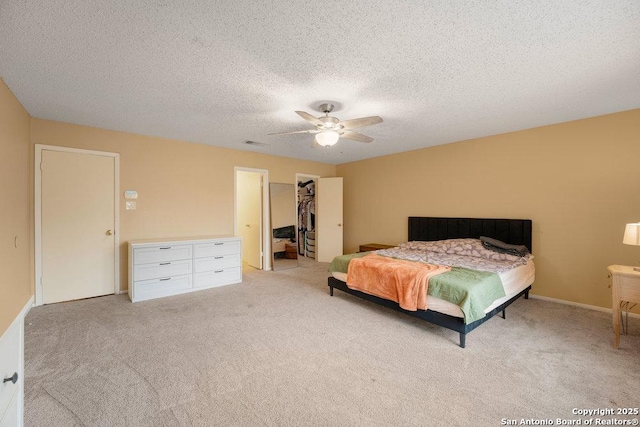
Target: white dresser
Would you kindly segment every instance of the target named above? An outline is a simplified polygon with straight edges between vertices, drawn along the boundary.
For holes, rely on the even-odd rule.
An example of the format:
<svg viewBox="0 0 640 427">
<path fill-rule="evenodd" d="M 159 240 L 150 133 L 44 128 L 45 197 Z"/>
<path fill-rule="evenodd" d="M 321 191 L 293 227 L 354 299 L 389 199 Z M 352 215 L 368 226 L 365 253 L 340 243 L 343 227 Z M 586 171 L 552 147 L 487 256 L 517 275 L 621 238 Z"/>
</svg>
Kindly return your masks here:
<svg viewBox="0 0 640 427">
<path fill-rule="evenodd" d="M 196 238 L 162 239 L 130 241 L 128 245 L 129 253 L 129 296 L 132 302 L 136 302 L 242 282 L 241 238 L 230 236 L 206 236 Z"/>
<path fill-rule="evenodd" d="M 23 425 L 24 391 L 24 319 L 33 304 L 33 297 L 31 297 L 27 303 L 6 331 L 0 334 L 0 378 L 3 382 L 0 382 L 0 427 L 17 427 Z"/>
<path fill-rule="evenodd" d="M 1 376 L 3 381 L 0 385 L 0 426 L 15 426 L 22 425 L 18 422 L 21 410 L 20 403 L 22 388 L 22 376 L 20 372 L 20 350 L 22 342 L 23 326 L 22 318 L 20 321 L 14 322 L 10 328 L 4 333 L 0 339 L 0 362 Z"/>
</svg>

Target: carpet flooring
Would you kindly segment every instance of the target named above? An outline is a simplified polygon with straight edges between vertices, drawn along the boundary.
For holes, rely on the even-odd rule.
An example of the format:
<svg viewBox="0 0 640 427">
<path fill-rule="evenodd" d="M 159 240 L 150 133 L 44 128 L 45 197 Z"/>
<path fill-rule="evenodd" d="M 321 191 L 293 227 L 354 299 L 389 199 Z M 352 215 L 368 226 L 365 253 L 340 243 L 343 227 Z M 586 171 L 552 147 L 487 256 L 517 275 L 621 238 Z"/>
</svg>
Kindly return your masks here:
<svg viewBox="0 0 640 427">
<path fill-rule="evenodd" d="M 640 401 L 640 319 L 630 319 L 629 334 L 622 336 L 619 350 L 613 348 L 613 330 L 610 314 L 534 299 L 520 299 L 507 309 L 507 320 L 497 316 L 467 336 L 467 349 L 458 347 L 458 334 L 372 304 L 336 290 L 334 298 L 327 295 L 327 263 L 303 262 L 301 267 L 280 272 L 245 270 L 242 284 L 133 304 L 125 294 L 32 308 L 25 321 L 25 426 L 34 426 L 391 426 L 499 426 L 511 421 L 549 419 L 583 420 L 597 417 L 572 414 L 575 409 L 639 407 Z M 603 419 L 629 419 L 637 417 L 616 415 L 599 417 Z"/>
</svg>

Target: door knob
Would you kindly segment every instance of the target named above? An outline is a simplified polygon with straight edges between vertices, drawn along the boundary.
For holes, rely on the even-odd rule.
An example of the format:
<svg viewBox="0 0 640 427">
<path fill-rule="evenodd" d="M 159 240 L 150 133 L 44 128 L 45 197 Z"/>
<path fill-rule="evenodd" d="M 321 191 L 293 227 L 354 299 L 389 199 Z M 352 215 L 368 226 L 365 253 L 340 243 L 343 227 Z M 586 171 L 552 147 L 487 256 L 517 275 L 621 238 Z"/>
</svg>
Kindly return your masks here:
<svg viewBox="0 0 640 427">
<path fill-rule="evenodd" d="M 16 383 L 18 379 L 18 375 L 17 372 L 13 374 L 13 376 L 5 378 L 4 377 L 3 383 L 11 382 L 14 384 Z"/>
<path fill-rule="evenodd" d="M 113 233 L 113 231 L 111 230 L 107 230 L 106 233 L 107 236 L 111 236 Z"/>
<path fill-rule="evenodd" d="M 343 225 L 340 223 L 336 225 L 339 227 L 340 227 Z"/>
</svg>

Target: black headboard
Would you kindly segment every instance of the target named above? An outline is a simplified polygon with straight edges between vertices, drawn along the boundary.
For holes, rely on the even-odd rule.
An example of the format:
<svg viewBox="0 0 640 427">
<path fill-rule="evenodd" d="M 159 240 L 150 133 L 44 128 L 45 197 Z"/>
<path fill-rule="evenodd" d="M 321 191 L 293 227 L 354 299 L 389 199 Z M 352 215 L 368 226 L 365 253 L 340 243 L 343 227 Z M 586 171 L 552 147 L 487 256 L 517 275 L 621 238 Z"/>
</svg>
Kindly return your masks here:
<svg viewBox="0 0 640 427">
<path fill-rule="evenodd" d="M 494 238 L 510 244 L 524 245 L 532 252 L 532 221 L 519 219 L 450 218 L 432 217 L 408 217 L 408 241 L 429 241 L 459 238 L 478 238 L 482 236 Z"/>
<path fill-rule="evenodd" d="M 289 225 L 291 226 L 287 226 L 273 229 L 273 238 L 285 238 L 292 239 L 292 241 L 295 241 L 295 226 L 293 225 Z"/>
</svg>

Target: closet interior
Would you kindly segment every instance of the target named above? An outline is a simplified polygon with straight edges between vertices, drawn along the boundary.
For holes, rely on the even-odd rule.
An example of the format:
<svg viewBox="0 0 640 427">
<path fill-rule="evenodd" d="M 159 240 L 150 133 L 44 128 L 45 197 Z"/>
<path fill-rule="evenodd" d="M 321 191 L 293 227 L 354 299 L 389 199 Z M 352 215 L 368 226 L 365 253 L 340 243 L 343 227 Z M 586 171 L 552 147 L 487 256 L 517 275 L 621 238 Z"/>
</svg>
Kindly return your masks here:
<svg viewBox="0 0 640 427">
<path fill-rule="evenodd" d="M 297 207 L 298 217 L 298 254 L 306 257 L 316 259 L 316 253 L 316 179 L 298 180 L 297 184 L 298 194 L 298 203 Z"/>
</svg>

